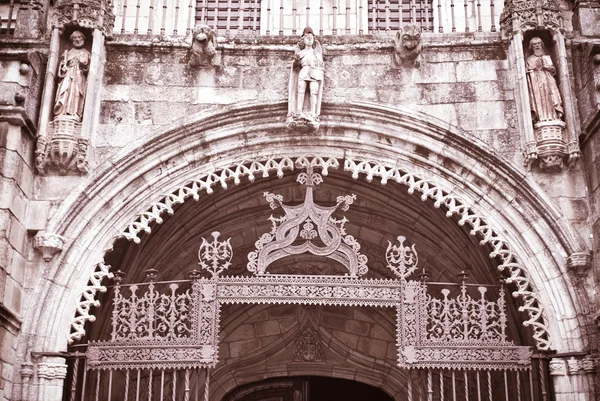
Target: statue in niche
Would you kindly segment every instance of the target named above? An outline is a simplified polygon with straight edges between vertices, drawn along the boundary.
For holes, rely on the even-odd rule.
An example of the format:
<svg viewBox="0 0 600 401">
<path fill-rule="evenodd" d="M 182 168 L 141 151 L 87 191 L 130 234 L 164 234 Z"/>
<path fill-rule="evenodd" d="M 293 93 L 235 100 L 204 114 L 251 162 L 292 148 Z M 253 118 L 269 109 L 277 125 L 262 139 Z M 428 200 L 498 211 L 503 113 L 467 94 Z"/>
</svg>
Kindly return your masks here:
<svg viewBox="0 0 600 401">
<path fill-rule="evenodd" d="M 564 113 L 562 103 L 561 95 L 555 78 L 556 70 L 551 58 L 545 51 L 544 43 L 540 37 L 534 37 L 530 40 L 528 48 L 530 53 L 526 60 L 526 73 L 530 104 L 532 121 L 534 127 L 535 143 L 528 144 L 525 153 L 526 164 L 529 168 L 536 159 L 541 170 L 559 170 L 563 168 L 565 156 L 570 156 L 565 139 L 565 131 L 566 123 L 562 121 Z"/>
<path fill-rule="evenodd" d="M 531 54 L 526 61 L 527 78 L 531 105 L 532 119 L 534 123 L 550 121 L 558 121 L 562 120 L 563 112 L 561 96 L 555 78 L 556 70 L 553 64 L 550 56 L 546 54 L 543 41 L 538 37 L 533 37 L 529 43 L 529 50 Z"/>
<path fill-rule="evenodd" d="M 403 29 L 397 32 L 394 41 L 394 51 L 393 55 L 396 66 L 414 67 L 419 68 L 420 66 L 422 46 L 421 45 L 421 29 L 414 25 L 406 25 Z"/>
<path fill-rule="evenodd" d="M 193 30 L 191 50 L 190 59 L 188 65 L 194 68 L 204 66 L 210 66 L 216 53 L 216 32 L 208 26 L 199 24 L 195 26 Z"/>
<path fill-rule="evenodd" d="M 291 69 L 289 85 L 288 114 L 288 127 L 305 131 L 313 131 L 318 129 L 323 87 L 324 74 L 323 59 L 321 44 L 315 38 L 312 28 L 308 27 L 303 30 L 302 37 L 295 50 L 294 61 Z M 306 96 L 308 92 L 308 99 Z"/>
<path fill-rule="evenodd" d="M 80 123 L 82 119 L 86 92 L 87 76 L 91 56 L 89 51 L 83 47 L 85 43 L 85 37 L 81 31 L 74 31 L 70 36 L 72 48 L 65 51 L 61 59 L 58 71 L 58 77 L 61 79 L 58 85 L 54 107 L 54 113 L 55 117 L 62 116 L 72 116 Z"/>
</svg>

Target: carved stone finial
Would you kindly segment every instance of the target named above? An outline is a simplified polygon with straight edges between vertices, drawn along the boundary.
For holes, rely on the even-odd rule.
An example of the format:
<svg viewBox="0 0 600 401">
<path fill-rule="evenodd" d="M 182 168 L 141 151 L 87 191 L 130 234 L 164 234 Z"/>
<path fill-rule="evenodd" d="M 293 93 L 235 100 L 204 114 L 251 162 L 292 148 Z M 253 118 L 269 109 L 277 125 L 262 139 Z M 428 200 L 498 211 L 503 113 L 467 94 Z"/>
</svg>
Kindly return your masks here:
<svg viewBox="0 0 600 401">
<path fill-rule="evenodd" d="M 573 272 L 579 277 L 585 277 L 590 269 L 591 268 L 592 256 L 589 252 L 577 252 L 570 255 L 567 259 L 567 266 L 568 270 Z"/>
<path fill-rule="evenodd" d="M 323 54 L 321 44 L 315 37 L 312 28 L 308 27 L 304 29 L 302 37 L 295 49 L 294 58 L 291 69 L 288 92 L 288 113 L 287 124 L 288 128 L 304 132 L 312 132 L 318 130 L 320 124 L 319 120 L 323 90 L 324 72 Z"/>
<path fill-rule="evenodd" d="M 422 46 L 421 45 L 421 28 L 414 25 L 405 25 L 403 29 L 397 32 L 394 41 L 394 51 L 393 56 L 395 65 L 398 67 L 402 66 L 420 68 Z"/>
<path fill-rule="evenodd" d="M 199 264 L 203 270 L 205 270 L 211 273 L 213 278 L 218 277 L 221 272 L 228 268 L 231 264 L 231 260 L 233 256 L 233 251 L 230 241 L 232 240 L 229 238 L 225 241 L 217 241 L 220 233 L 215 231 L 210 235 L 214 238 L 210 242 L 203 238 L 203 240 L 198 252 Z"/>
<path fill-rule="evenodd" d="M 293 362 L 323 362 L 324 359 L 323 354 L 321 341 L 317 331 L 312 326 L 306 326 L 298 335 L 295 341 L 293 358 Z"/>
<path fill-rule="evenodd" d="M 190 49 L 190 58 L 188 63 L 189 67 L 195 68 L 200 67 L 211 66 L 216 53 L 216 33 L 213 29 L 206 25 L 201 25 L 199 24 L 194 27 L 192 37 L 192 43 Z"/>
<path fill-rule="evenodd" d="M 49 262 L 55 255 L 63 250 L 64 244 L 64 239 L 61 235 L 47 233 L 43 232 L 38 232 L 34 238 L 34 248 L 40 252 L 44 261 Z"/>
</svg>

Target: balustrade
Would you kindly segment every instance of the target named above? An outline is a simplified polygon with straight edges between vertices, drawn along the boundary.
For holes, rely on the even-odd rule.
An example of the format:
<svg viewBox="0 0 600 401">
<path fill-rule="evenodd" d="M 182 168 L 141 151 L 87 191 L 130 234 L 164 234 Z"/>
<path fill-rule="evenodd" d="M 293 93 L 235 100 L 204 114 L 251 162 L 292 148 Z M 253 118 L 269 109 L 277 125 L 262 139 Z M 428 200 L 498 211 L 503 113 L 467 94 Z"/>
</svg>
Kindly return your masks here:
<svg viewBox="0 0 600 401">
<path fill-rule="evenodd" d="M 178 35 L 189 34 L 195 24 L 207 25 L 216 30 L 218 36 L 231 38 L 255 35 L 278 36 L 291 36 L 300 35 L 303 28 L 310 25 L 319 35 L 335 35 L 390 34 L 409 24 L 418 26 L 425 32 L 447 33 L 456 32 L 493 32 L 497 31 L 496 22 L 503 6 L 503 0 L 292 0 L 153 0 L 149 1 L 131 0 L 114 1 L 116 18 L 115 33 L 128 34 L 155 34 Z"/>
</svg>

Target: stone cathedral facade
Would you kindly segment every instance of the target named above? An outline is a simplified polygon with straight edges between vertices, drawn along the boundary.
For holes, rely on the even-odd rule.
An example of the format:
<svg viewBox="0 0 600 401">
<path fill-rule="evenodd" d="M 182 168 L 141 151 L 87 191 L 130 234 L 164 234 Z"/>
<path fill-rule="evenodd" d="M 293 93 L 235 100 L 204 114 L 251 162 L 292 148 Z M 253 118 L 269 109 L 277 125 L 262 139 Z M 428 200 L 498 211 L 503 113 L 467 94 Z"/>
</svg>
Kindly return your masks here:
<svg viewBox="0 0 600 401">
<path fill-rule="evenodd" d="M 171 400 L 238 401 L 484 400 L 555 401 L 600 399 L 600 291 L 600 2 L 595 0 L 0 0 L 0 400 Z"/>
</svg>

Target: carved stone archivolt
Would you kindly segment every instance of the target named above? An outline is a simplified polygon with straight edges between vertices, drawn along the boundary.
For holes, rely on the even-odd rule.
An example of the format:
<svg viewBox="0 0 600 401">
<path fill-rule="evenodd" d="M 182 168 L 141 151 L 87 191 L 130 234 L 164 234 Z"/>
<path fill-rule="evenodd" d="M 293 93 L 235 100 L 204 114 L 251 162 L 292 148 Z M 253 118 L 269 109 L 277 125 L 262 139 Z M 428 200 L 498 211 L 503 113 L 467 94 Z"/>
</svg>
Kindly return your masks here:
<svg viewBox="0 0 600 401">
<path fill-rule="evenodd" d="M 305 202 L 297 206 L 285 206 L 277 195 L 265 194 L 272 206 L 284 208 L 285 216 L 278 218 L 271 216 L 274 230 L 257 241 L 257 251 L 249 253 L 248 276 L 234 277 L 221 275 L 228 269 L 233 253 L 230 239 L 219 240 L 219 232 L 213 232 L 211 240 L 203 239 L 198 253 L 200 269 L 189 272 L 190 279 L 167 282 L 156 282 L 158 271 L 148 270 L 148 283 L 123 284 L 124 273 L 115 272 L 110 339 L 90 342 L 87 351 L 87 369 L 175 369 L 210 368 L 217 364 L 221 304 L 297 304 L 312 305 L 390 307 L 396 309 L 397 319 L 396 327 L 398 354 L 398 366 L 403 368 L 482 369 L 518 370 L 531 368 L 532 347 L 515 345 L 509 338 L 504 283 L 497 286 L 466 286 L 467 274 L 461 274 L 461 284 L 444 283 L 439 292 L 432 290 L 423 273 L 418 280 L 411 279 L 417 271 L 418 256 L 415 245 L 405 245 L 405 236 L 397 236 L 398 244 L 389 243 L 385 256 L 389 269 L 399 278 L 382 280 L 357 277 L 367 273 L 366 258 L 360 258 L 358 241 L 346 235 L 340 221 L 332 217 L 333 210 L 349 206 L 348 196 L 340 196 L 336 207 L 322 207 L 312 203 L 312 187 L 322 182 L 322 176 L 314 172 L 317 163 L 307 163 L 298 180 L 307 190 Z M 291 253 L 297 256 L 307 252 L 341 262 L 348 270 L 348 274 L 335 276 L 274 274 L 265 274 L 270 262 Z M 293 362 L 321 362 L 324 358 L 318 331 L 307 323 L 294 341 Z M 310 241 L 321 235 L 322 248 Z M 498 299 L 490 300 L 488 293 L 495 293 Z"/>
<path fill-rule="evenodd" d="M 539 293 L 534 289 L 530 273 L 522 263 L 507 241 L 500 236 L 501 231 L 490 225 L 486 218 L 475 211 L 460 197 L 441 188 L 433 182 L 403 170 L 394 165 L 389 165 L 373 160 L 345 158 L 343 168 L 357 178 L 362 175 L 370 181 L 377 176 L 383 186 L 391 181 L 408 186 L 408 193 L 418 193 L 423 201 L 431 199 L 435 207 L 445 207 L 447 217 L 455 216 L 459 224 L 468 227 L 472 235 L 481 236 L 480 245 L 488 244 L 493 248 L 490 257 L 499 259 L 498 270 L 506 274 L 513 287 L 513 296 L 524 300 L 520 309 L 528 315 L 524 324 L 532 329 L 532 336 L 538 350 L 549 350 L 552 346 L 544 309 Z M 325 285 L 324 277 L 268 275 L 261 277 L 218 278 L 223 282 L 227 282 L 228 286 L 219 286 L 219 297 L 241 302 L 239 294 L 246 296 L 252 295 L 250 301 L 293 303 L 301 299 L 302 303 L 318 305 L 338 305 L 395 306 L 399 298 L 398 285 L 392 280 L 369 280 L 366 288 L 361 279 L 341 276 L 326 279 L 336 285 Z M 258 158 L 221 167 L 190 182 L 186 182 L 172 192 L 165 194 L 145 212 L 139 214 L 123 231 L 121 237 L 140 244 L 142 233 L 150 233 L 154 222 L 160 224 L 165 213 L 173 214 L 176 206 L 191 198 L 198 199 L 202 190 L 211 193 L 216 185 L 226 187 L 229 183 L 237 182 L 246 177 L 253 181 L 255 176 L 284 175 L 286 171 L 307 168 L 319 169 L 324 177 L 330 169 L 339 168 L 340 161 L 334 157 L 305 155 L 297 157 L 280 157 Z M 97 264 L 88 284 L 82 292 L 72 324 L 68 342 L 80 339 L 86 334 L 85 323 L 96 320 L 91 308 L 100 304 L 96 297 L 97 293 L 107 291 L 102 284 L 103 279 L 113 277 L 109 267 L 103 261 Z M 265 284 L 274 284 L 277 292 L 264 292 Z M 363 297 L 368 294 L 368 303 Z"/>
</svg>

